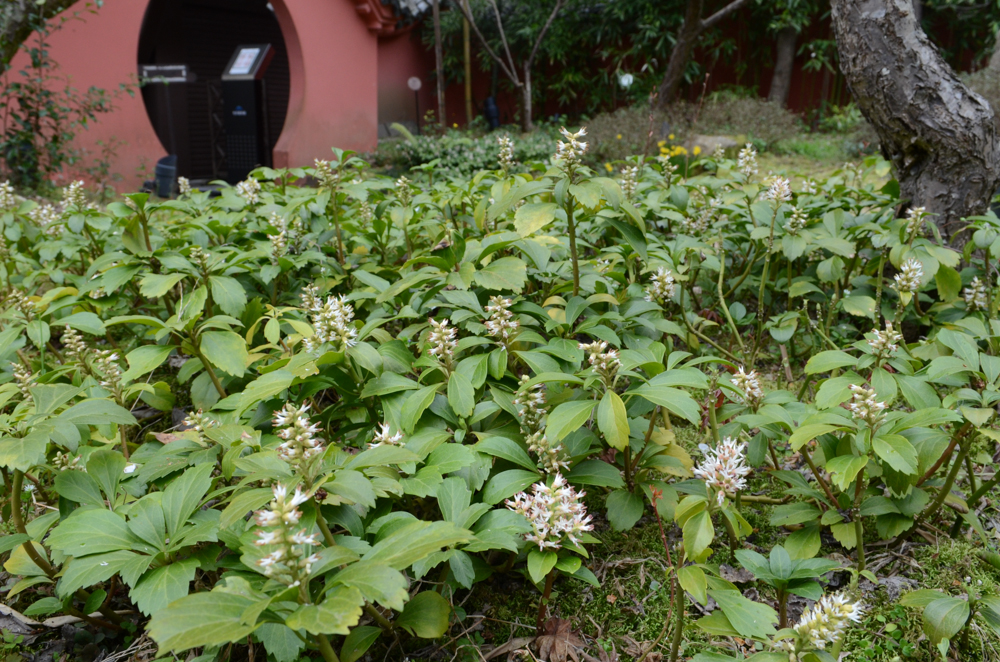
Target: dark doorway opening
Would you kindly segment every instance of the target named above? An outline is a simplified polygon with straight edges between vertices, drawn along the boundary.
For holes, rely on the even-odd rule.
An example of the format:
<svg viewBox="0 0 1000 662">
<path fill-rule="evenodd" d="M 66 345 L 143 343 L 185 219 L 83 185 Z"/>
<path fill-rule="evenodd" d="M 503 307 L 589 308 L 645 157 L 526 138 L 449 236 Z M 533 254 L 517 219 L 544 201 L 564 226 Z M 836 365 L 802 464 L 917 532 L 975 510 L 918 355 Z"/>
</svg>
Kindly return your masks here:
<svg viewBox="0 0 1000 662">
<path fill-rule="evenodd" d="M 277 52 L 264 78 L 267 115 L 267 133 L 272 151 L 281 132 L 287 113 L 290 83 L 288 56 L 278 22 L 267 0 L 151 0 L 147 8 L 139 41 L 138 63 L 156 65 L 185 64 L 189 73 L 189 82 L 143 85 L 142 96 L 147 112 L 161 142 L 178 156 L 178 174 L 193 180 L 221 179 L 226 176 L 225 151 L 226 139 L 222 115 L 221 75 L 237 46 L 248 43 L 270 43 Z"/>
</svg>

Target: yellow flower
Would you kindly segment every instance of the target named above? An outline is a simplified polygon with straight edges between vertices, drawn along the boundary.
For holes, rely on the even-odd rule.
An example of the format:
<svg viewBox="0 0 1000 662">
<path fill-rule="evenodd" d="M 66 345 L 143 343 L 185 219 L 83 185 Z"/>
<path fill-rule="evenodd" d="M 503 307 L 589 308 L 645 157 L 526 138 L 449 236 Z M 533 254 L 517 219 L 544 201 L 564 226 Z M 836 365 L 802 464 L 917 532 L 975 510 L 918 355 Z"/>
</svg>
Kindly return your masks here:
<svg viewBox="0 0 1000 662">
<path fill-rule="evenodd" d="M 662 148 L 665 146 L 666 142 L 665 140 L 661 140 L 657 142 L 658 147 Z"/>
<path fill-rule="evenodd" d="M 695 146 L 692 151 L 692 153 L 696 156 L 700 154 L 701 150 L 700 146 Z"/>
<path fill-rule="evenodd" d="M 617 134 L 616 139 L 620 140 L 622 139 L 622 135 L 621 134 Z"/>
<path fill-rule="evenodd" d="M 606 163 L 604 164 L 605 168 L 609 173 L 613 171 L 612 165 L 610 163 Z"/>
<path fill-rule="evenodd" d="M 458 128 L 458 124 L 457 123 L 453 123 L 453 128 Z"/>
<path fill-rule="evenodd" d="M 661 146 L 660 148 L 660 152 L 663 154 L 666 154 L 670 151 L 665 146 Z"/>
<path fill-rule="evenodd" d="M 675 135 L 672 133 L 667 137 L 671 140 L 673 140 L 675 139 Z"/>
</svg>

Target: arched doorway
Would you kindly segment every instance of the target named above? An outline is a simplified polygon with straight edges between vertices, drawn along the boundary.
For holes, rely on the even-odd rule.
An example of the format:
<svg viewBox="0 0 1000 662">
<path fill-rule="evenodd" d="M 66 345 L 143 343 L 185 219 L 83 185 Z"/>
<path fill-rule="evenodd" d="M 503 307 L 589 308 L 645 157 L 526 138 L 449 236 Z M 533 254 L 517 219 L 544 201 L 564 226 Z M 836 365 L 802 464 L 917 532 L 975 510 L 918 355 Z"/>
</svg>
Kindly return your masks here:
<svg viewBox="0 0 1000 662">
<path fill-rule="evenodd" d="M 178 155 L 178 174 L 194 180 L 218 179 L 225 177 L 225 132 L 222 120 L 221 75 L 237 45 L 252 43 L 270 43 L 275 49 L 275 56 L 264 78 L 269 146 L 272 151 L 282 130 L 288 110 L 290 83 L 288 54 L 278 21 L 270 4 L 265 0 L 150 0 L 145 15 L 139 41 L 138 64 L 185 64 L 189 72 L 189 82 L 145 85 L 142 89 L 142 97 L 151 122 L 167 151 Z"/>
</svg>

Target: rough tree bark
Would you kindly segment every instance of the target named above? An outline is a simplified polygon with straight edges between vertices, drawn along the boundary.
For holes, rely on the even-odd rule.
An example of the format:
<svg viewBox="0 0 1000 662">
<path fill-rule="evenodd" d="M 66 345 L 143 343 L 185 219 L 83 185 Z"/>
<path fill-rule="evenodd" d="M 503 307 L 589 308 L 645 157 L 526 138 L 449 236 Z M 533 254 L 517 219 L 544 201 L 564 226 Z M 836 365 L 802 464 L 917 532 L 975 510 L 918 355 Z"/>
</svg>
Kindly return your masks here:
<svg viewBox="0 0 1000 662">
<path fill-rule="evenodd" d="M 795 54 L 795 45 L 797 40 L 798 32 L 794 27 L 784 27 L 778 33 L 776 43 L 776 51 L 775 66 L 771 82 L 768 99 L 771 102 L 786 106 L 790 90 Z"/>
<path fill-rule="evenodd" d="M 77 0 L 44 0 L 40 3 L 36 0 L 0 0 L 0 73 L 6 71 L 11 60 L 23 42 L 27 40 L 34 30 L 40 11 L 45 20 L 50 19 L 77 2 Z"/>
<path fill-rule="evenodd" d="M 949 239 L 958 231 L 960 218 L 985 212 L 988 203 L 1000 180 L 1000 151 L 991 108 L 984 99 L 964 86 L 920 28 L 913 13 L 912 0 L 832 0 L 832 20 L 839 51 L 840 66 L 858 107 L 877 132 L 884 157 L 893 162 L 903 198 L 936 214 L 938 225 Z"/>
<path fill-rule="evenodd" d="M 699 38 L 703 32 L 717 24 L 731 14 L 747 4 L 750 0 L 734 0 L 718 11 L 704 19 L 701 18 L 704 0 L 688 0 L 684 20 L 679 31 L 667 65 L 667 69 L 658 91 L 657 102 L 661 108 L 676 100 L 683 78 L 685 69 Z"/>
</svg>

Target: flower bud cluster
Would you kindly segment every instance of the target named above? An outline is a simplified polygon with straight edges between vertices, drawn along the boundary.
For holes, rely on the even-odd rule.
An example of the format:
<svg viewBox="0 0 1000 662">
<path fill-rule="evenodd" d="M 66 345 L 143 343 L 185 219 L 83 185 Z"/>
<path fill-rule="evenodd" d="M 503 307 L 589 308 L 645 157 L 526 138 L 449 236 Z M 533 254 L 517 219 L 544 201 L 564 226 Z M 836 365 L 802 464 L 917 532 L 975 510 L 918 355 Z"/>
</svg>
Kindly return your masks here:
<svg viewBox="0 0 1000 662">
<path fill-rule="evenodd" d="M 247 179 L 241 182 L 236 185 L 236 193 L 241 197 L 249 204 L 257 204 L 260 200 L 261 185 L 258 180 L 252 177 L 248 177 Z"/>
<path fill-rule="evenodd" d="M 457 330 L 453 327 L 448 327 L 449 321 L 446 319 L 439 322 L 432 318 L 428 320 L 432 329 L 428 336 L 429 354 L 434 357 L 450 372 L 454 363 L 454 355 L 457 350 Z"/>
<path fill-rule="evenodd" d="M 529 388 L 523 388 L 530 379 L 526 374 L 520 378 L 521 388 L 513 400 L 513 404 L 518 410 L 520 416 L 519 421 L 521 431 L 526 437 L 542 429 L 544 420 L 548 413 L 546 403 L 544 384 L 539 383 Z"/>
<path fill-rule="evenodd" d="M 85 467 L 81 464 L 82 458 L 81 454 L 74 457 L 69 453 L 58 451 L 53 459 L 53 467 L 59 471 L 64 471 L 75 470 L 84 471 Z"/>
<path fill-rule="evenodd" d="M 900 292 L 916 293 L 920 287 L 923 274 L 922 263 L 918 260 L 914 258 L 909 258 L 901 265 L 900 272 L 895 275 L 895 289 Z"/>
<path fill-rule="evenodd" d="M 402 206 L 406 207 L 411 204 L 413 196 L 410 180 L 404 176 L 400 176 L 396 181 L 395 186 L 396 196 Z"/>
<path fill-rule="evenodd" d="M 367 200 L 361 202 L 359 210 L 360 225 L 365 228 L 369 227 L 374 219 L 374 212 L 371 206 Z"/>
<path fill-rule="evenodd" d="M 586 134 L 586 127 L 582 127 L 578 132 L 572 133 L 564 127 L 559 131 L 566 140 L 558 142 L 555 157 L 562 162 L 564 168 L 570 169 L 579 164 L 583 156 L 588 151 L 588 143 L 580 141 Z"/>
<path fill-rule="evenodd" d="M 209 270 L 208 261 L 212 257 L 210 253 L 201 248 L 202 247 L 196 244 L 190 247 L 188 257 L 190 262 L 194 264 L 199 271 L 206 274 Z"/>
<path fill-rule="evenodd" d="M 85 183 L 80 179 L 69 184 L 63 191 L 63 202 L 64 208 L 68 208 L 73 207 L 77 209 L 83 209 L 86 205 Z"/>
<path fill-rule="evenodd" d="M 177 184 L 178 182 L 178 192 L 180 196 L 189 195 L 193 190 L 191 185 L 189 179 L 185 177 L 178 177 Z"/>
<path fill-rule="evenodd" d="M 23 291 L 13 288 L 7 298 L 6 302 L 8 310 L 15 310 L 21 314 L 27 322 L 34 319 L 36 308 L 35 303 L 28 298 Z"/>
<path fill-rule="evenodd" d="M 963 293 L 963 297 L 970 311 L 985 310 L 988 308 L 988 303 L 987 290 L 985 285 L 978 276 L 973 278 L 968 287 L 964 288 Z"/>
<path fill-rule="evenodd" d="M 902 335 L 898 333 L 894 330 L 892 322 L 886 321 L 886 328 L 884 332 L 876 328 L 871 332 L 874 337 L 868 341 L 874 355 L 878 360 L 883 361 L 889 358 L 897 351 L 899 347 L 897 343 L 903 339 Z"/>
<path fill-rule="evenodd" d="M 402 435 L 399 431 L 392 435 L 390 425 L 386 423 L 382 423 L 379 430 L 374 436 L 372 440 L 368 445 L 369 449 L 379 447 L 385 445 L 402 446 Z"/>
<path fill-rule="evenodd" d="M 851 385 L 852 401 L 847 406 L 857 420 L 862 421 L 874 430 L 884 421 L 886 404 L 876 400 L 877 393 L 872 389 L 864 386 Z"/>
<path fill-rule="evenodd" d="M 731 379 L 732 384 L 743 392 L 744 396 L 736 396 L 738 401 L 756 411 L 762 402 L 764 396 L 758 373 L 753 370 L 746 372 L 741 366 L 736 374 Z"/>
<path fill-rule="evenodd" d="M 671 183 L 674 175 L 677 173 L 678 167 L 670 161 L 670 157 L 662 154 L 657 157 L 657 159 L 661 166 L 661 171 L 667 185 Z"/>
<path fill-rule="evenodd" d="M 637 190 L 639 175 L 639 166 L 634 165 L 622 167 L 622 173 L 621 188 L 626 200 L 631 200 Z"/>
<path fill-rule="evenodd" d="M 582 541 L 582 535 L 586 532 L 593 530 L 592 517 L 586 514 L 586 509 L 581 500 L 585 495 L 584 491 L 577 493 L 566 481 L 561 474 L 556 473 L 551 487 L 541 482 L 534 484 L 531 495 L 521 491 L 505 503 L 508 508 L 526 517 L 532 526 L 532 532 L 524 536 L 526 540 L 535 544 L 542 550 L 550 549 L 558 550 L 567 542 L 578 546 Z"/>
<path fill-rule="evenodd" d="M 802 182 L 802 187 L 800 192 L 803 194 L 814 195 L 818 194 L 818 189 L 817 182 L 812 179 L 807 179 Z"/>
<path fill-rule="evenodd" d="M 317 554 L 307 555 L 307 547 L 319 546 L 319 540 L 316 534 L 307 535 L 305 528 L 295 531 L 303 513 L 296 508 L 309 499 L 297 487 L 292 495 L 288 495 L 287 489 L 278 483 L 272 489 L 274 497 L 266 510 L 257 511 L 255 524 L 268 530 L 259 531 L 255 545 L 263 547 L 268 547 L 272 550 L 257 562 L 264 575 L 290 587 L 298 586 L 307 579 L 313 565 L 320 560 Z"/>
<path fill-rule="evenodd" d="M 737 166 L 741 173 L 748 179 L 753 175 L 758 174 L 757 153 L 752 144 L 748 142 L 742 150 L 738 153 Z"/>
<path fill-rule="evenodd" d="M 676 292 L 676 285 L 674 277 L 671 271 L 664 267 L 658 267 L 656 271 L 651 278 L 650 282 L 645 289 L 647 301 L 657 303 L 662 305 L 672 300 Z"/>
<path fill-rule="evenodd" d="M 925 220 L 931 214 L 923 207 L 911 207 L 907 212 L 907 219 L 906 232 L 907 236 L 912 236 L 921 232 L 924 226 Z"/>
<path fill-rule="evenodd" d="M 122 384 L 121 383 L 122 371 L 118 363 L 118 357 L 117 353 L 110 350 L 98 350 L 96 358 L 94 362 L 94 367 L 97 373 L 102 376 L 100 383 L 102 387 L 112 392 L 116 397 L 121 395 Z"/>
<path fill-rule="evenodd" d="M 34 374 L 31 370 L 20 363 L 11 363 L 13 371 L 14 378 L 21 393 L 22 397 L 25 401 L 31 401 L 32 399 L 30 388 L 36 385 L 37 380 Z"/>
<path fill-rule="evenodd" d="M 272 257 L 274 257 L 274 249 L 276 241 L 284 246 L 281 256 L 287 253 L 298 253 L 300 248 L 299 243 L 305 231 L 301 218 L 297 216 L 290 222 L 275 212 L 272 212 L 268 222 L 277 230 L 281 238 L 280 240 L 275 240 L 275 235 L 271 235 L 272 249 Z"/>
<path fill-rule="evenodd" d="M 339 168 L 334 168 L 332 162 L 325 160 L 315 159 L 314 166 L 316 176 L 322 188 L 335 189 L 341 184 L 342 174 Z"/>
<path fill-rule="evenodd" d="M 62 231 L 62 226 L 58 223 L 61 219 L 61 215 L 57 209 L 50 203 L 44 203 L 35 207 L 28 212 L 29 217 L 46 235 L 54 237 L 60 235 Z"/>
<path fill-rule="evenodd" d="M 9 181 L 0 182 L 0 212 L 12 211 L 17 205 L 17 201 L 13 187 Z"/>
<path fill-rule="evenodd" d="M 841 640 L 851 622 L 860 623 L 864 615 L 864 604 L 853 601 L 843 592 L 823 597 L 804 613 L 798 623 L 793 629 L 795 634 L 794 638 L 782 640 L 775 645 L 778 650 L 789 652 L 789 662 L 799 662 L 801 654 L 816 650 L 823 650 Z"/>
<path fill-rule="evenodd" d="M 537 458 L 537 466 L 548 474 L 559 474 L 560 471 L 569 469 L 569 461 L 565 459 L 563 445 L 557 442 L 553 443 L 546 435 L 543 429 L 527 436 L 526 441 L 528 448 Z"/>
<path fill-rule="evenodd" d="M 785 177 L 777 176 L 772 181 L 764 195 L 764 198 L 771 201 L 776 207 L 791 200 L 791 191 L 789 182 Z"/>
<path fill-rule="evenodd" d="M 705 455 L 705 459 L 692 471 L 696 477 L 701 478 L 709 489 L 715 491 L 718 505 L 724 504 L 727 492 L 735 493 L 747 487 L 745 477 L 751 473 L 751 468 L 745 464 L 746 444 L 726 436 L 714 450 L 703 443 L 699 447 Z"/>
<path fill-rule="evenodd" d="M 183 424 L 186 428 L 194 431 L 200 434 L 204 433 L 207 429 L 218 427 L 219 425 L 218 421 L 203 411 L 203 408 L 189 413 L 184 419 Z"/>
<path fill-rule="evenodd" d="M 513 302 L 509 299 L 499 296 L 491 296 L 489 305 L 484 308 L 489 315 L 489 319 L 483 322 L 489 335 L 498 338 L 503 345 L 507 345 L 517 333 L 520 324 L 509 309 Z"/>
<path fill-rule="evenodd" d="M 311 338 L 304 339 L 303 343 L 307 350 L 316 353 L 324 343 L 330 343 L 336 346 L 338 351 L 343 351 L 357 343 L 357 330 L 351 323 L 354 318 L 354 310 L 343 295 L 339 297 L 331 296 L 324 301 L 318 296 L 318 286 L 309 285 L 304 288 L 301 298 L 304 307 L 309 313 L 311 323 L 315 333 Z"/>
<path fill-rule="evenodd" d="M 512 139 L 506 135 L 500 135 L 497 140 L 499 147 L 498 158 L 498 162 L 502 171 L 506 176 L 515 165 L 514 154 L 514 144 Z"/>
<path fill-rule="evenodd" d="M 82 337 L 76 330 L 71 327 L 67 326 L 64 331 L 61 337 L 61 341 L 65 349 L 66 358 L 85 367 L 88 348 Z"/>
<path fill-rule="evenodd" d="M 804 211 L 796 207 L 793 210 L 789 218 L 784 227 L 786 232 L 791 235 L 797 235 L 800 231 L 804 229 L 808 221 L 808 216 Z"/>
<path fill-rule="evenodd" d="M 610 388 L 621 364 L 617 350 L 612 349 L 608 350 L 608 344 L 603 341 L 596 341 L 588 344 L 584 343 L 579 343 L 579 349 L 583 350 L 589 354 L 588 361 L 596 373 L 601 376 L 607 387 Z"/>
<path fill-rule="evenodd" d="M 312 424 L 307 415 L 309 408 L 308 404 L 297 407 L 291 403 L 286 403 L 283 409 L 275 414 L 274 423 L 275 428 L 280 428 L 276 435 L 283 440 L 277 449 L 277 455 L 304 474 L 311 460 L 319 456 L 324 452 L 325 448 L 321 440 L 316 436 L 320 429 L 317 424 Z"/>
</svg>

